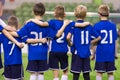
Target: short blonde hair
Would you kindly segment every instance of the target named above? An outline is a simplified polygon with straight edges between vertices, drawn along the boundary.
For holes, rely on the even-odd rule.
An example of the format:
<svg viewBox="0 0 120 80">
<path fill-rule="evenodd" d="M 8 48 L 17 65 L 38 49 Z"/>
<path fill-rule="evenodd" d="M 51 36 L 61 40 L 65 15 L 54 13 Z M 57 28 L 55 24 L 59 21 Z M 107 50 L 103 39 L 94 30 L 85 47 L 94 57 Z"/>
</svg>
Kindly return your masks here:
<svg viewBox="0 0 120 80">
<path fill-rule="evenodd" d="M 102 16 L 107 16 L 105 17 L 109 16 L 109 10 L 110 10 L 108 5 L 100 5 L 98 9 L 98 13 Z"/>
<path fill-rule="evenodd" d="M 76 18 L 80 18 L 84 19 L 86 17 L 87 11 L 87 7 L 83 5 L 79 5 L 75 8 L 74 13 L 74 14 Z"/>
</svg>

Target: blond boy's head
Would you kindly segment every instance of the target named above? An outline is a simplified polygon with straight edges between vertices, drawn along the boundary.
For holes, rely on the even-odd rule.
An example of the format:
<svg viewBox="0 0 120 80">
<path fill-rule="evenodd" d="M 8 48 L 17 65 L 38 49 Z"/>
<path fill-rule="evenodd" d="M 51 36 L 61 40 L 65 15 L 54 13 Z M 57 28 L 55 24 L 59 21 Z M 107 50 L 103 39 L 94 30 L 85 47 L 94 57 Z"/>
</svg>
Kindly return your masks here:
<svg viewBox="0 0 120 80">
<path fill-rule="evenodd" d="M 10 16 L 8 19 L 8 25 L 12 27 L 15 27 L 15 29 L 18 29 L 18 20 L 16 16 Z"/>
<path fill-rule="evenodd" d="M 65 16 L 65 10 L 64 6 L 60 5 L 56 6 L 55 9 L 54 16 L 57 18 L 64 18 Z"/>
<path fill-rule="evenodd" d="M 109 15 L 109 6 L 107 5 L 100 5 L 98 9 L 98 13 L 102 16 L 108 17 Z"/>
<path fill-rule="evenodd" d="M 84 19 L 86 17 L 87 11 L 87 7 L 83 5 L 79 5 L 75 8 L 74 13 L 75 17 L 78 18 Z"/>
</svg>

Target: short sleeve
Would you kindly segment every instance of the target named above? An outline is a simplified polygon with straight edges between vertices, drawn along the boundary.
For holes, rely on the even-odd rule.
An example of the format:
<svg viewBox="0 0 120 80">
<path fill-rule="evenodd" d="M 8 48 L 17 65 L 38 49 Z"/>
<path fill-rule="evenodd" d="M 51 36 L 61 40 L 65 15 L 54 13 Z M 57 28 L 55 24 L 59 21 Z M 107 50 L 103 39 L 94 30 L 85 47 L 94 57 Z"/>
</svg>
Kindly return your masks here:
<svg viewBox="0 0 120 80">
<path fill-rule="evenodd" d="M 20 38 L 21 36 L 21 39 L 25 37 L 27 37 L 27 33 L 28 29 L 27 31 L 29 25 L 27 24 L 23 26 L 17 33 L 19 36 Z"/>
<path fill-rule="evenodd" d="M 75 22 L 73 20 L 70 24 L 72 27 L 75 26 Z"/>
<path fill-rule="evenodd" d="M 49 38 L 55 38 L 57 33 L 57 31 L 52 28 L 49 28 L 48 35 Z"/>
<path fill-rule="evenodd" d="M 27 42 L 28 37 L 24 37 L 23 39 L 22 37 L 22 42 L 27 43 L 26 40 Z"/>
<path fill-rule="evenodd" d="M 3 29 L 4 29 L 0 24 L 0 31 L 1 33 Z"/>
<path fill-rule="evenodd" d="M 92 38 L 96 38 L 100 36 L 95 29 L 95 27 L 94 29 L 91 25 L 92 29 L 91 27 L 92 37 Z"/>
<path fill-rule="evenodd" d="M 2 43 L 2 38 L 3 40 L 2 36 L 2 33 L 0 31 L 0 43 Z"/>
<path fill-rule="evenodd" d="M 56 37 L 57 31 L 54 27 L 54 21 L 51 20 L 48 22 L 49 26 L 48 37 L 51 38 L 55 38 Z"/>
<path fill-rule="evenodd" d="M 74 26 L 75 28 L 75 22 L 71 22 L 70 25 L 71 27 L 69 32 L 72 34 L 73 34 Z"/>
</svg>

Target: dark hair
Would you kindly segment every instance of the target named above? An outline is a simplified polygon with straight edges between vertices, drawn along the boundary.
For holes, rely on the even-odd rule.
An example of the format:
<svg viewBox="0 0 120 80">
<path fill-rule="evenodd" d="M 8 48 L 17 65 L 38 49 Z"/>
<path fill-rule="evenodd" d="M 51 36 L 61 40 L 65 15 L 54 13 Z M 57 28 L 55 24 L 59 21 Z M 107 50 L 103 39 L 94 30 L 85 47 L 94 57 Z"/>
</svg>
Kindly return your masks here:
<svg viewBox="0 0 120 80">
<path fill-rule="evenodd" d="M 10 16 L 8 19 L 8 25 L 11 26 L 15 26 L 16 29 L 18 29 L 18 20 L 16 16 Z"/>
<path fill-rule="evenodd" d="M 36 3 L 33 8 L 33 11 L 35 15 L 43 16 L 45 12 L 45 8 L 44 4 L 40 2 L 41 3 Z"/>
<path fill-rule="evenodd" d="M 59 17 L 64 18 L 65 17 L 64 13 L 65 15 L 65 11 L 64 6 L 60 5 L 59 5 L 55 7 L 55 17 Z"/>
</svg>

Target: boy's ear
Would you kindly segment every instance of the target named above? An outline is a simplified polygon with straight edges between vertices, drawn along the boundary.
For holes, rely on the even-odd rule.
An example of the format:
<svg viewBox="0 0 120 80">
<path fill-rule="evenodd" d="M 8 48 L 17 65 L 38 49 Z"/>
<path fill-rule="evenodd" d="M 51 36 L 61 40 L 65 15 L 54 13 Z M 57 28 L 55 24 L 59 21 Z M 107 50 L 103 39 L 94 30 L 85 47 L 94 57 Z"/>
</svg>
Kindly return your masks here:
<svg viewBox="0 0 120 80">
<path fill-rule="evenodd" d="M 64 17 L 66 17 L 66 13 L 64 13 Z"/>
<path fill-rule="evenodd" d="M 55 18 L 56 14 L 55 11 L 53 15 Z"/>
</svg>

